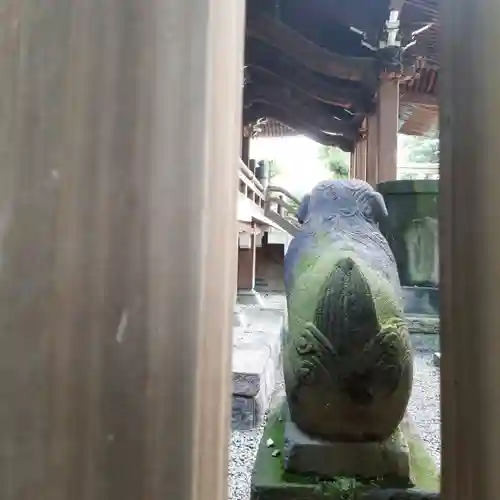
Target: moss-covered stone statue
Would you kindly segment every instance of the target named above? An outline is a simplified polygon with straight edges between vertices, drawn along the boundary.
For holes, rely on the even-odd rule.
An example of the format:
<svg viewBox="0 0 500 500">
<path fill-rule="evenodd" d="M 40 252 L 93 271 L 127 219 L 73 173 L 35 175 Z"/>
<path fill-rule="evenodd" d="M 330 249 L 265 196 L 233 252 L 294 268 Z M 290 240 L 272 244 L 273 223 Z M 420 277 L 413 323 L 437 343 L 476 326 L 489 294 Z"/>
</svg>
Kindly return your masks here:
<svg viewBox="0 0 500 500">
<path fill-rule="evenodd" d="M 341 486 L 346 485 L 369 499 L 371 489 L 401 488 L 401 498 L 436 498 L 414 488 L 416 484 L 435 490 L 436 476 L 434 468 L 405 416 L 412 385 L 412 349 L 402 306 L 401 291 L 395 259 L 377 225 L 387 213 L 383 198 L 365 182 L 332 180 L 320 183 L 304 199 L 297 213 L 302 228 L 290 244 L 285 260 L 285 283 L 288 307 L 288 329 L 283 339 L 283 366 L 287 401 L 268 423 L 255 467 L 251 497 L 256 500 L 336 498 L 351 498 Z M 418 464 L 418 470 L 430 471 L 429 482 L 414 480 L 411 463 Z M 362 490 L 355 485 L 362 480 Z"/>
<path fill-rule="evenodd" d="M 292 420 L 302 430 L 311 435 L 336 441 L 376 441 L 386 439 L 394 432 L 404 415 L 410 394 L 412 381 L 412 361 L 410 341 L 402 308 L 400 287 L 395 259 L 385 239 L 378 229 L 378 223 L 387 214 L 382 196 L 362 181 L 337 181 L 321 182 L 301 204 L 298 214 L 303 230 L 292 240 L 285 259 L 285 281 L 288 302 L 289 332 L 284 342 L 283 358 L 287 397 Z"/>
</svg>

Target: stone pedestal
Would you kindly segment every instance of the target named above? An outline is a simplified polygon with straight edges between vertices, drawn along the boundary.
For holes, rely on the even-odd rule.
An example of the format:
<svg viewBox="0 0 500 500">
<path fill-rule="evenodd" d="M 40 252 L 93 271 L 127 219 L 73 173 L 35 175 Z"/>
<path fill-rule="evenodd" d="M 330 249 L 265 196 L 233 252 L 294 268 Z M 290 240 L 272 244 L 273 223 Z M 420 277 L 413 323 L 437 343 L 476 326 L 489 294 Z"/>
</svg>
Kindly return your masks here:
<svg viewBox="0 0 500 500">
<path fill-rule="evenodd" d="M 405 286 L 430 287 L 437 288 L 439 284 L 438 212 L 438 180 L 403 180 L 378 183 L 377 190 L 383 195 L 389 216 L 381 220 L 380 227 L 382 232 L 386 238 L 396 258 L 401 285 Z"/>
<path fill-rule="evenodd" d="M 284 465 L 287 472 L 312 475 L 328 478 L 341 477 L 356 477 L 373 478 L 385 476 L 391 476 L 406 485 L 410 482 L 409 448 L 402 432 L 398 429 L 391 438 L 383 442 L 330 442 L 314 438 L 304 433 L 291 421 L 286 421 L 284 429 Z"/>
<path fill-rule="evenodd" d="M 388 212 L 388 216 L 381 223 L 380 227 L 395 256 L 402 287 L 405 313 L 408 318 L 410 332 L 421 334 L 439 334 L 439 253 L 438 230 L 438 180 L 400 180 L 381 183 L 376 187 L 384 197 Z"/>
<path fill-rule="evenodd" d="M 400 427 L 401 439 L 407 446 L 409 462 L 409 480 L 388 475 L 380 475 L 365 480 L 356 475 L 337 475 L 320 477 L 316 474 L 291 472 L 287 464 L 287 448 L 286 437 L 290 435 L 289 429 L 286 429 L 287 413 L 283 408 L 270 416 L 259 449 L 252 477 L 251 500 L 342 500 L 346 499 L 381 500 L 434 500 L 438 498 L 440 478 L 435 463 L 426 450 L 408 417 L 404 419 Z M 340 456 L 334 460 L 338 466 L 342 467 Z M 360 464 L 366 459 L 360 458 Z M 321 465 L 317 465 L 325 468 L 327 464 Z"/>
</svg>

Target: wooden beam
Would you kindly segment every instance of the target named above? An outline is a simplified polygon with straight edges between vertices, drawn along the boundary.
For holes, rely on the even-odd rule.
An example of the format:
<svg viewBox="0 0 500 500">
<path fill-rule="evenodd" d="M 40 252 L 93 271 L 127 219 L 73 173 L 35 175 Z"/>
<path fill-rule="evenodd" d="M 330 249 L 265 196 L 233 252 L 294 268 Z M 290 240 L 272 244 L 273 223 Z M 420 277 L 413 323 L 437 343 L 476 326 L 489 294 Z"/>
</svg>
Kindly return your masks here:
<svg viewBox="0 0 500 500">
<path fill-rule="evenodd" d="M 373 97 L 374 93 L 367 89 L 357 87 L 345 81 L 334 78 L 325 79 L 317 77 L 303 67 L 290 61 L 285 61 L 283 57 L 273 60 L 262 57 L 250 57 L 247 61 L 249 79 L 258 81 L 262 79 L 277 81 L 295 88 L 324 103 L 345 107 L 355 112 L 372 113 L 375 108 Z"/>
<path fill-rule="evenodd" d="M 291 104 L 297 107 L 304 108 L 305 112 L 311 115 L 315 114 L 330 119 L 340 120 L 346 123 L 357 122 L 358 128 L 360 123 L 365 115 L 364 113 L 356 113 L 344 107 L 324 103 L 313 98 L 308 94 L 279 80 L 276 80 L 272 83 L 262 83 L 253 81 L 245 86 L 244 102 L 251 102 L 246 99 L 266 99 L 272 102 L 284 102 L 285 105 Z"/>
<path fill-rule="evenodd" d="M 355 117 L 349 114 L 350 120 L 343 120 L 338 117 L 334 116 L 333 110 L 329 111 L 326 105 L 319 104 L 311 99 L 304 101 L 295 98 L 289 93 L 284 90 L 274 86 L 249 86 L 245 88 L 245 94 L 244 101 L 246 106 L 256 103 L 266 104 L 286 110 L 290 114 L 296 116 L 301 122 L 309 124 L 320 131 L 333 134 L 340 134 L 351 140 L 357 140 L 359 137 L 359 127 L 363 117 Z"/>
<path fill-rule="evenodd" d="M 286 109 L 276 107 L 271 104 L 263 103 L 258 103 L 244 110 L 244 119 L 245 123 L 254 122 L 261 118 L 272 118 L 282 123 L 295 131 L 299 134 L 305 135 L 319 143 L 325 145 L 338 147 L 344 151 L 348 152 L 352 152 L 354 147 L 354 141 L 339 135 L 333 135 L 327 134 L 307 123 L 302 122 L 300 117 L 291 113 Z"/>
<path fill-rule="evenodd" d="M 323 103 L 346 108 L 355 113 L 370 113 L 374 111 L 375 107 L 375 103 L 370 92 L 351 88 L 347 85 L 337 85 L 336 82 L 331 82 L 316 77 L 311 73 L 305 69 L 286 72 L 280 71 L 279 62 L 270 68 L 262 66 L 249 62 L 248 73 L 250 81 L 269 80 L 275 82 L 279 82 L 288 87 L 292 87 Z"/>
<path fill-rule="evenodd" d="M 378 75 L 378 62 L 376 58 L 346 57 L 332 52 L 317 45 L 285 24 L 266 15 L 253 14 L 248 16 L 247 23 L 247 35 L 254 37 L 278 49 L 313 71 L 332 77 L 361 82 L 373 83 Z"/>
</svg>

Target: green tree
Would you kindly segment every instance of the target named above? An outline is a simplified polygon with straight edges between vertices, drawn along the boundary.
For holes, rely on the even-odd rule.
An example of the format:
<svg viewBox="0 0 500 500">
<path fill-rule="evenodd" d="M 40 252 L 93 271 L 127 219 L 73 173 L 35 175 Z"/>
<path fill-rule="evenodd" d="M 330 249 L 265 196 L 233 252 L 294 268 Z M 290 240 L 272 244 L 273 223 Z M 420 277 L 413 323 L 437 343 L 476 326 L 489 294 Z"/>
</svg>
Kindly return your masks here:
<svg viewBox="0 0 500 500">
<path fill-rule="evenodd" d="M 429 135 L 423 136 L 408 136 L 405 138 L 404 145 L 408 151 L 408 159 L 414 163 L 439 163 L 439 130 L 433 130 Z"/>
<path fill-rule="evenodd" d="M 345 179 L 349 177 L 349 154 L 337 148 L 328 146 L 321 146 L 319 150 L 319 158 L 333 178 L 340 179 Z"/>
<path fill-rule="evenodd" d="M 281 174 L 282 170 L 280 166 L 276 161 L 277 160 L 270 160 L 268 161 L 269 169 L 269 180 L 270 182 L 276 177 Z"/>
</svg>

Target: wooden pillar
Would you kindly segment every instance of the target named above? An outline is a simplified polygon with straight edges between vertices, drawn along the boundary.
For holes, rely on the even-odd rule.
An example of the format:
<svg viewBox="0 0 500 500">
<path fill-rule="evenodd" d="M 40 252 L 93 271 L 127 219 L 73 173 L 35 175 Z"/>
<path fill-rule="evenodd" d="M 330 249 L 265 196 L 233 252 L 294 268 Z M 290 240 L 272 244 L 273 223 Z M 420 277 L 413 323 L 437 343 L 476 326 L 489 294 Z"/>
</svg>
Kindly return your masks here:
<svg viewBox="0 0 500 500">
<path fill-rule="evenodd" d="M 494 1 L 442 0 L 441 40 L 440 107 L 441 156 L 440 171 L 441 330 L 442 361 L 441 365 L 442 411 L 442 499 L 447 500 L 497 500 L 500 492 L 500 337 L 498 327 L 500 323 L 500 235 L 497 229 L 500 210 L 499 188 L 500 184 L 498 125 L 500 106 L 500 71 L 498 26 L 500 3 Z"/>
<path fill-rule="evenodd" d="M 357 147 L 358 151 L 358 165 L 356 174 L 358 179 L 362 180 L 366 180 L 367 162 L 367 140 L 365 139 L 358 143 Z"/>
<path fill-rule="evenodd" d="M 367 141 L 368 140 L 364 139 L 357 142 L 354 150 L 351 154 L 351 162 L 350 177 L 355 179 L 366 180 L 367 160 Z M 367 126 L 364 123 L 363 127 Z"/>
<path fill-rule="evenodd" d="M 378 121 L 378 113 L 367 117 L 367 146 L 366 181 L 373 187 L 377 186 L 379 175 L 378 169 L 379 153 L 379 144 Z"/>
<path fill-rule="evenodd" d="M 350 154 L 349 174 L 349 178 L 353 179 L 357 178 L 356 173 L 357 175 L 356 168 L 356 150 L 354 149 Z"/>
<path fill-rule="evenodd" d="M 244 3 L 230 0 L 171 0 L 164 2 L 54 0 L 22 3 L 8 0 L 0 21 L 2 40 L 0 46 L 0 341 L 0 499 L 9 500 L 32 498 L 43 500 L 219 500 L 227 496 L 227 446 L 230 420 L 231 312 L 234 304 L 237 159 L 239 155 L 243 53 Z"/>
<path fill-rule="evenodd" d="M 377 110 L 378 120 L 378 174 L 377 182 L 383 182 L 397 179 L 397 136 L 399 128 L 399 84 L 398 80 L 386 80 L 382 79 L 380 85 L 378 93 L 378 106 Z"/>
<path fill-rule="evenodd" d="M 237 280 L 238 286 L 238 290 L 245 290 L 250 291 L 254 290 L 256 274 L 256 239 L 255 232 L 252 228 L 252 233 L 240 233 L 240 242 L 238 254 L 238 276 Z"/>
</svg>

